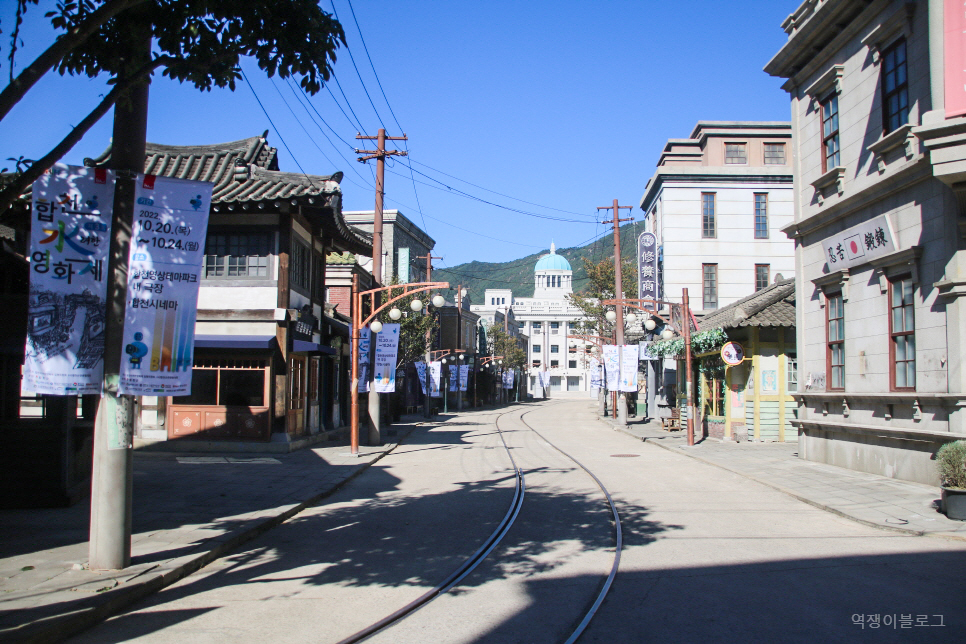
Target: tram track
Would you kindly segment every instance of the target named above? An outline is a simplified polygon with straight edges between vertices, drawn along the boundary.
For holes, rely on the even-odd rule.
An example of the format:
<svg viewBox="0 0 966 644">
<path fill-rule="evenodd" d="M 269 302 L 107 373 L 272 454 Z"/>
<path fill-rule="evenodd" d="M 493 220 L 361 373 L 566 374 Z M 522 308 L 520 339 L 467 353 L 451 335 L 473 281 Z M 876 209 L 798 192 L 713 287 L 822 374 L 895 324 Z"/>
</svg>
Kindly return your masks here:
<svg viewBox="0 0 966 644">
<path fill-rule="evenodd" d="M 520 411 L 515 409 L 499 415 L 493 421 L 513 470 L 515 481 L 515 490 L 509 506 L 501 521 L 477 550 L 467 558 L 442 582 L 399 609 L 342 640 L 338 644 L 350 644 L 363 641 L 391 627 L 451 590 L 477 568 L 498 546 L 514 524 L 522 509 L 526 492 L 526 478 L 523 470 L 514 458 L 512 450 L 500 425 L 501 420 Z M 523 418 L 538 409 L 531 409 L 524 412 L 516 419 L 548 445 L 575 464 L 591 478 L 607 500 L 611 512 L 614 528 L 614 559 L 610 570 L 594 600 L 582 616 L 565 643 L 570 644 L 577 641 L 591 621 L 608 593 L 619 569 L 623 540 L 620 516 L 610 493 L 595 474 L 571 455 L 556 445 Z"/>
</svg>

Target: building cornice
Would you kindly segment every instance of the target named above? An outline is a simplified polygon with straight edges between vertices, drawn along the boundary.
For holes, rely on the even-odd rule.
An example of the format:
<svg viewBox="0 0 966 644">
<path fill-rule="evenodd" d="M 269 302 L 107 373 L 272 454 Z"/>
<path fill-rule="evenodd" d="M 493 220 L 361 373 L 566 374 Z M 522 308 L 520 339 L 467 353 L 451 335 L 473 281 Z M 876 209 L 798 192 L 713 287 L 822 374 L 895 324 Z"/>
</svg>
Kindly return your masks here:
<svg viewBox="0 0 966 644">
<path fill-rule="evenodd" d="M 769 183 L 792 184 L 794 179 L 791 166 L 787 165 L 774 168 L 763 166 L 737 166 L 739 167 L 670 165 L 658 167 L 655 173 L 648 183 L 646 191 L 638 204 L 646 213 L 665 182 L 716 183 L 743 183 L 756 184 Z"/>
</svg>

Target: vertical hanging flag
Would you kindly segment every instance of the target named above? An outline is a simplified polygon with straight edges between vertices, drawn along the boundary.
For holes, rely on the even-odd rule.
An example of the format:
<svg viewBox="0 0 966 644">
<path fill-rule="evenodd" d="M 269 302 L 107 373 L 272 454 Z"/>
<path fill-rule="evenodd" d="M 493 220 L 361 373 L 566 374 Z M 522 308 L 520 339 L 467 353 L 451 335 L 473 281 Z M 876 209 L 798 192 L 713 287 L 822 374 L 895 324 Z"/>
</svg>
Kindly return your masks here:
<svg viewBox="0 0 966 644">
<path fill-rule="evenodd" d="M 374 390 L 378 393 L 391 393 L 395 391 L 395 383 L 396 365 L 400 332 L 400 323 L 385 323 L 381 332 L 375 335 L 376 343 L 374 369 Z"/>
<path fill-rule="evenodd" d="M 414 365 L 423 395 L 426 395 L 426 362 L 415 362 Z"/>
<path fill-rule="evenodd" d="M 456 392 L 458 385 L 458 379 L 459 365 L 448 365 L 449 369 L 449 377 L 448 390 L 451 392 Z"/>
<path fill-rule="evenodd" d="M 514 380 L 515 372 L 512 370 L 508 370 L 503 373 L 503 389 L 513 389 L 514 385 Z"/>
<path fill-rule="evenodd" d="M 602 349 L 602 357 L 604 369 L 606 388 L 611 391 L 616 391 L 619 389 L 620 375 L 620 361 L 617 345 L 604 345 Z"/>
<path fill-rule="evenodd" d="M 637 379 L 639 358 L 637 345 L 625 345 L 621 347 L 620 360 L 621 358 L 619 391 L 628 392 L 634 392 L 638 391 L 638 386 Z"/>
<path fill-rule="evenodd" d="M 638 237 L 638 299 L 659 299 L 658 266 L 658 257 L 656 237 L 653 233 L 645 232 Z"/>
<path fill-rule="evenodd" d="M 430 374 L 431 397 L 442 397 L 440 389 L 442 363 L 439 361 L 434 361 L 429 364 Z"/>
<path fill-rule="evenodd" d="M 468 390 L 468 383 L 469 365 L 459 365 L 459 390 L 464 392 Z"/>
<path fill-rule="evenodd" d="M 202 274 L 210 204 L 214 184 L 138 174 L 135 193 L 135 210 L 130 248 L 124 332 L 124 352 L 121 365 L 119 393 L 137 395 L 186 395 L 191 393 L 191 369 L 193 362 L 195 325 L 199 287 Z"/>
<path fill-rule="evenodd" d="M 58 164 L 33 183 L 29 256 L 30 260 L 30 282 L 27 333 L 22 389 L 29 392 L 56 395 L 96 394 L 101 392 L 103 364 L 107 284 L 105 280 L 111 237 L 115 176 L 110 170 L 69 166 Z"/>
<path fill-rule="evenodd" d="M 590 386 L 592 390 L 600 389 L 602 387 L 601 364 L 595 357 L 591 357 L 589 362 Z"/>
<path fill-rule="evenodd" d="M 358 385 L 357 389 L 358 393 L 367 393 L 369 390 L 369 369 L 371 338 L 372 334 L 368 325 L 364 325 L 360 330 L 359 349 L 359 358 Z M 350 328 L 350 338 L 351 336 L 351 326 Z"/>
</svg>

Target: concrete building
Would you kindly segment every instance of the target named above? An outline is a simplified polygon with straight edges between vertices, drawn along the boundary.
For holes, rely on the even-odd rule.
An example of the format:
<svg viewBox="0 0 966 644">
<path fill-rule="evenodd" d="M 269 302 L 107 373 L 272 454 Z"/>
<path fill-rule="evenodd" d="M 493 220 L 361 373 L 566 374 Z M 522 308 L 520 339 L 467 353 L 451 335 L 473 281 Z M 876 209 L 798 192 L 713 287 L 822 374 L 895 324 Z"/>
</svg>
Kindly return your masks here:
<svg viewBox="0 0 966 644">
<path fill-rule="evenodd" d="M 435 246 L 435 242 L 428 234 L 397 210 L 383 210 L 383 269 L 382 284 L 389 284 L 395 275 L 401 283 L 425 281 L 426 260 L 418 257 L 425 257 Z M 348 211 L 343 213 L 345 222 L 371 236 L 373 231 L 374 211 Z M 371 272 L 371 258 L 360 254 L 359 261 L 363 268 Z"/>
<path fill-rule="evenodd" d="M 582 317 L 582 311 L 570 303 L 566 296 L 573 292 L 572 269 L 565 257 L 556 254 L 555 245 L 551 244 L 550 253 L 541 257 L 534 267 L 535 288 L 533 297 L 527 298 L 514 297 L 510 289 L 486 289 L 483 305 L 474 306 L 473 310 L 485 316 L 503 311 L 510 316 L 508 325 L 529 336 L 528 359 L 528 392 L 536 397 L 544 395 L 537 378 L 540 371 L 550 372 L 550 391 L 589 391 L 587 355 L 584 350 L 587 343 L 566 337 L 576 331 L 576 326 Z"/>
<path fill-rule="evenodd" d="M 938 478 L 932 456 L 944 442 L 966 437 L 966 244 L 966 95 L 960 54 L 965 46 L 962 5 L 940 0 L 901 1 L 807 0 L 782 23 L 789 40 L 765 67 L 765 72 L 788 80 L 783 86 L 791 97 L 795 175 L 795 220 L 783 228 L 796 244 L 797 338 L 800 365 L 797 419 L 801 457 L 901 479 L 937 484 Z"/>
<path fill-rule="evenodd" d="M 663 299 L 678 301 L 687 287 L 692 310 L 700 314 L 723 307 L 772 283 L 778 274 L 789 279 L 794 273 L 794 245 L 780 230 L 792 221 L 792 126 L 786 122 L 698 122 L 688 139 L 669 139 L 639 205 L 645 212 L 645 229 L 657 236 Z"/>
</svg>

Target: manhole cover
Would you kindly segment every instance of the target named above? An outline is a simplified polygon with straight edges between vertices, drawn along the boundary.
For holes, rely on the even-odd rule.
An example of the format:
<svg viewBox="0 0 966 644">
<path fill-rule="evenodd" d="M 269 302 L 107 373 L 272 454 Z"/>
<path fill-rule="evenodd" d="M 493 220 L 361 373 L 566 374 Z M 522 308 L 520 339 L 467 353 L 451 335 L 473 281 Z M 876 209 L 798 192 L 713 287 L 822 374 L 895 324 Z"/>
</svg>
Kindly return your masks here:
<svg viewBox="0 0 966 644">
<path fill-rule="evenodd" d="M 618 458 L 627 458 L 638 457 L 641 455 L 637 454 L 613 454 L 615 455 L 611 455 L 611 457 Z"/>
</svg>

